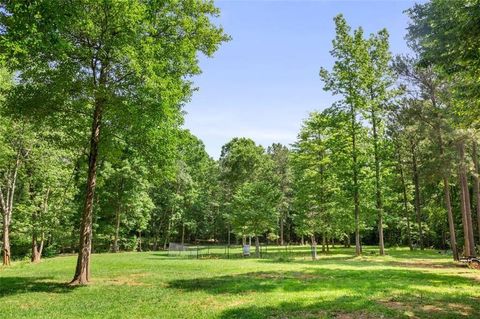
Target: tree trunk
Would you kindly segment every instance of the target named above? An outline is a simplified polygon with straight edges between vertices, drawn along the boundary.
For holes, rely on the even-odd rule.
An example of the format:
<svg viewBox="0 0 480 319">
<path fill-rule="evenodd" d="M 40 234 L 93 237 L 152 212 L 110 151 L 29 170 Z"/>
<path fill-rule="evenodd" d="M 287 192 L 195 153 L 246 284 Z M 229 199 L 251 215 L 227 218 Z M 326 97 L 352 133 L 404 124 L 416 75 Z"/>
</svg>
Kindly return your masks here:
<svg viewBox="0 0 480 319">
<path fill-rule="evenodd" d="M 423 233 L 422 222 L 420 197 L 420 193 L 419 176 L 417 159 L 416 154 L 416 146 L 412 141 L 411 143 L 412 161 L 413 179 L 415 190 L 415 208 L 417 220 L 419 235 L 419 242 L 421 250 L 425 249 L 424 248 Z"/>
<path fill-rule="evenodd" d="M 260 248 L 259 237 L 257 234 L 255 237 L 255 250 L 256 258 L 260 258 Z M 250 238 L 251 240 L 251 237 Z"/>
<path fill-rule="evenodd" d="M 452 207 L 451 202 L 450 188 L 449 181 L 449 173 L 444 171 L 443 181 L 444 193 L 444 197 L 445 205 L 447 213 L 447 217 L 449 226 L 450 240 L 450 244 L 452 251 L 453 259 L 458 262 L 459 259 L 459 255 L 458 253 L 456 241 L 455 226 Z M 441 158 L 442 156 L 442 160 L 444 156 L 444 146 L 443 142 L 442 133 L 439 126 L 437 128 L 438 140 Z M 436 106 L 435 99 L 434 101 L 433 101 Z"/>
<path fill-rule="evenodd" d="M 228 227 L 227 242 L 228 247 L 230 247 L 231 243 L 231 237 L 230 224 Z"/>
<path fill-rule="evenodd" d="M 456 262 L 457 261 L 459 260 L 459 256 L 457 248 L 456 240 L 455 227 L 452 208 L 451 203 L 451 198 L 450 191 L 449 180 L 446 176 L 443 180 L 444 187 L 444 191 L 445 203 L 447 210 L 447 215 L 449 227 L 450 239 L 450 244 L 452 251 L 453 258 Z"/>
<path fill-rule="evenodd" d="M 169 217 L 167 228 L 167 231 L 165 237 L 164 246 L 164 250 L 167 250 L 167 246 L 169 243 L 170 235 L 171 225 L 171 221 Z"/>
<path fill-rule="evenodd" d="M 474 193 L 476 205 L 477 225 L 478 229 L 477 229 L 479 237 L 479 241 L 480 239 L 480 175 L 480 168 L 477 150 L 477 143 L 478 142 L 474 141 L 472 147 L 472 156 L 475 170 L 474 175 Z"/>
<path fill-rule="evenodd" d="M 90 149 L 85 202 L 82 216 L 80 234 L 79 250 L 76 269 L 74 277 L 70 283 L 72 285 L 81 285 L 88 284 L 90 277 L 90 261 L 91 255 L 92 233 L 93 207 L 94 198 L 96 183 L 97 170 L 98 152 L 100 137 L 101 122 L 103 105 L 105 101 L 104 98 L 96 97 L 95 104 L 90 141 Z"/>
<path fill-rule="evenodd" d="M 16 184 L 18 173 L 19 168 L 21 163 L 21 152 L 19 148 L 16 154 L 16 158 L 14 168 L 12 173 L 7 173 L 7 184 L 6 195 L 5 197 L 1 188 L 0 189 L 0 207 L 2 211 L 3 215 L 3 248 L 2 246 L 3 254 L 3 266 L 9 266 L 11 262 L 10 232 L 9 228 L 11 221 L 13 209 L 14 196 L 16 188 Z"/>
<path fill-rule="evenodd" d="M 114 235 L 113 251 L 114 253 L 118 253 L 119 251 L 119 247 L 118 243 L 119 239 L 120 219 L 120 210 L 118 209 L 117 208 L 116 217 L 115 236 Z"/>
<path fill-rule="evenodd" d="M 378 217 L 379 246 L 379 252 L 381 256 L 385 255 L 384 239 L 383 228 L 383 206 L 381 189 L 381 185 L 380 162 L 380 158 L 378 148 L 378 143 L 377 120 L 376 115 L 373 107 L 371 111 L 372 121 L 373 136 L 374 148 L 375 180 L 376 206 Z"/>
<path fill-rule="evenodd" d="M 11 259 L 10 243 L 9 230 L 9 220 L 8 215 L 4 212 L 3 219 L 3 265 L 8 267 L 11 263 L 10 259 Z"/>
<path fill-rule="evenodd" d="M 355 109 L 352 104 L 350 109 L 351 115 L 352 152 L 353 168 L 353 178 L 354 200 L 354 208 L 355 230 L 355 252 L 356 256 L 361 255 L 360 238 L 359 219 L 359 200 L 358 177 L 357 152 L 356 145 L 356 113 Z"/>
<path fill-rule="evenodd" d="M 119 233 L 121 221 L 120 215 L 123 208 L 123 206 L 119 198 L 119 203 L 116 208 L 116 216 L 115 234 L 114 238 L 113 249 L 114 253 L 118 253 L 119 251 L 119 243 L 118 245 L 119 237 Z M 123 177 L 121 178 L 120 191 L 119 193 L 121 198 L 124 194 L 124 185 L 125 181 Z"/>
<path fill-rule="evenodd" d="M 140 252 L 144 251 L 142 249 L 142 232 L 140 231 L 138 231 L 139 235 L 138 240 L 138 251 Z"/>
<path fill-rule="evenodd" d="M 468 185 L 467 175 L 465 161 L 465 145 L 463 140 L 458 143 L 459 161 L 460 159 L 459 172 L 460 191 L 461 203 L 462 219 L 464 231 L 465 245 L 465 253 L 468 257 L 472 257 L 476 255 L 473 234 L 473 226 L 471 216 L 470 197 Z"/>
<path fill-rule="evenodd" d="M 185 223 L 182 223 L 182 231 L 181 244 L 183 247 L 185 240 Z"/>
<path fill-rule="evenodd" d="M 468 234 L 468 225 L 466 217 L 465 206 L 465 200 L 463 186 L 463 179 L 460 172 L 459 173 L 459 177 L 460 195 L 461 207 L 460 207 L 462 219 L 463 232 L 464 238 L 464 245 L 463 254 L 464 256 L 468 256 L 470 251 L 471 251 L 470 246 L 470 240 Z"/>
<path fill-rule="evenodd" d="M 280 245 L 283 246 L 284 244 L 284 216 L 281 216 L 280 221 Z"/>
<path fill-rule="evenodd" d="M 316 240 L 314 235 L 311 235 L 311 248 L 312 260 L 316 260 L 317 258 L 317 245 Z"/>
<path fill-rule="evenodd" d="M 409 248 L 412 252 L 413 248 L 412 239 L 411 237 L 410 218 L 408 207 L 407 186 L 406 188 L 405 178 L 403 170 L 400 152 L 399 151 L 397 152 L 399 164 L 399 169 L 402 186 L 403 195 L 403 199 L 404 213 L 406 218 L 407 226 L 407 239 L 409 247 Z"/>
<path fill-rule="evenodd" d="M 44 234 L 42 233 L 40 244 L 38 244 L 36 234 L 33 234 L 32 239 L 32 251 L 31 262 L 36 263 L 40 262 L 44 244 Z"/>
<path fill-rule="evenodd" d="M 322 253 L 325 253 L 326 251 L 326 241 L 325 234 L 323 231 L 322 236 Z"/>
</svg>

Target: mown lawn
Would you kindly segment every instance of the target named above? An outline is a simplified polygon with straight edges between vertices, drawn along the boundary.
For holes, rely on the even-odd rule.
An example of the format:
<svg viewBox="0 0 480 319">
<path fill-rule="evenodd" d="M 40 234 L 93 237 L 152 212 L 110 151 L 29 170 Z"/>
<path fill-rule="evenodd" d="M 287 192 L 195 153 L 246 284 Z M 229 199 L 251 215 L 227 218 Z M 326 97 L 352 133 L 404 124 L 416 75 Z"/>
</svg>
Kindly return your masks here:
<svg viewBox="0 0 480 319">
<path fill-rule="evenodd" d="M 0 268 L 0 318 L 259 318 L 463 318 L 480 318 L 480 271 L 466 268 L 450 261 L 450 257 L 440 254 L 436 251 L 410 252 L 405 249 L 390 249 L 386 257 L 374 256 L 367 250 L 364 257 L 354 258 L 352 249 L 335 248 L 329 255 L 321 255 L 319 260 L 314 262 L 298 256 L 290 260 L 283 257 L 274 257 L 267 259 L 205 259 L 181 258 L 157 252 L 108 254 L 93 255 L 92 284 L 85 287 L 70 287 L 65 284 L 72 276 L 75 263 L 75 256 L 46 259 L 36 266 L 25 262 L 16 262 L 9 268 Z"/>
</svg>

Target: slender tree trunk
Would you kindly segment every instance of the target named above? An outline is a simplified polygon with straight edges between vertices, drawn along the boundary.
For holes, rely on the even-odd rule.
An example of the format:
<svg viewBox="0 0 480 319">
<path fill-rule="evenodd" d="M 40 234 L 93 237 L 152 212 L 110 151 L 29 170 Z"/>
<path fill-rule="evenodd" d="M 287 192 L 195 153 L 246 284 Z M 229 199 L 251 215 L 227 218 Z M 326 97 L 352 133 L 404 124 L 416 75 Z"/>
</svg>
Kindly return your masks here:
<svg viewBox="0 0 480 319">
<path fill-rule="evenodd" d="M 417 159 L 416 154 L 416 147 L 414 143 L 411 143 L 412 161 L 413 178 L 415 190 L 415 208 L 417 220 L 419 235 L 419 242 L 421 250 L 425 249 L 424 248 L 423 230 L 422 225 L 421 207 L 420 194 L 419 176 Z"/>
<path fill-rule="evenodd" d="M 443 179 L 444 195 L 445 205 L 447 212 L 447 217 L 449 226 L 450 240 L 450 244 L 452 251 L 453 259 L 458 262 L 459 256 L 457 247 L 455 230 L 455 226 L 451 201 L 449 178 L 450 173 L 446 170 L 443 174 Z M 441 159 L 443 160 L 445 152 L 442 132 L 440 124 L 437 124 L 436 129 Z M 431 87 L 430 97 L 432 104 L 434 108 L 438 109 L 437 104 L 435 88 Z M 442 120 L 440 116 L 438 116 L 438 123 Z M 441 113 L 436 113 L 438 115 Z"/>
<path fill-rule="evenodd" d="M 411 235 L 410 220 L 410 216 L 408 208 L 408 204 L 407 189 L 402 164 L 400 152 L 398 151 L 397 153 L 399 164 L 400 179 L 401 179 L 403 195 L 403 199 L 404 213 L 406 218 L 407 226 L 407 237 L 409 248 L 412 252 L 413 248 L 413 247 Z"/>
<path fill-rule="evenodd" d="M 476 255 L 473 234 L 473 225 L 471 215 L 470 197 L 468 185 L 467 175 L 465 161 L 465 145 L 463 140 L 458 143 L 458 149 L 460 160 L 459 170 L 460 188 L 462 217 L 463 226 L 464 230 L 465 246 L 465 253 L 468 257 L 472 257 Z"/>
<path fill-rule="evenodd" d="M 323 232 L 322 235 L 322 253 L 325 253 L 326 251 L 326 239 L 325 232 Z"/>
<path fill-rule="evenodd" d="M 314 235 L 311 235 L 311 248 L 312 260 L 316 260 L 317 258 L 317 245 L 316 240 Z"/>
<path fill-rule="evenodd" d="M 90 149 L 85 201 L 81 223 L 79 250 L 76 269 L 74 277 L 70 283 L 72 285 L 81 285 L 88 284 L 90 277 L 90 263 L 91 255 L 92 233 L 93 207 L 96 184 L 97 168 L 99 141 L 100 143 L 100 131 L 103 105 L 105 102 L 103 98 L 97 97 L 95 103 L 90 142 Z"/>
<path fill-rule="evenodd" d="M 0 189 L 0 204 L 3 215 L 3 248 L 2 246 L 3 254 L 3 265 L 8 267 L 11 263 L 11 257 L 10 234 L 10 225 L 12 216 L 13 208 L 14 196 L 16 188 L 16 183 L 18 174 L 18 170 L 20 166 L 21 162 L 21 152 L 19 148 L 17 151 L 15 163 L 12 174 L 7 174 L 8 176 L 6 193 L 5 197 L 1 188 Z"/>
<path fill-rule="evenodd" d="M 475 255 L 476 257 L 476 249 L 474 236 L 473 227 L 473 223 L 471 209 L 471 205 L 470 194 L 469 190 L 467 174 L 467 173 L 465 168 L 465 173 L 463 176 L 464 181 L 463 181 L 465 192 L 465 196 L 466 214 L 468 225 L 468 237 L 469 235 L 471 245 L 470 250 L 470 256 L 474 257 Z"/>
<path fill-rule="evenodd" d="M 453 259 L 457 262 L 459 259 L 459 255 L 458 253 L 456 241 L 455 226 L 452 207 L 451 202 L 450 188 L 449 181 L 449 176 L 448 178 L 449 173 L 445 171 L 443 175 L 444 198 L 446 210 L 447 212 L 447 216 L 449 227 L 450 240 L 450 244 L 452 251 Z M 437 127 L 438 140 L 441 158 L 443 159 L 445 151 L 444 150 L 444 146 L 442 134 L 440 127 Z M 435 99 L 433 101 L 435 106 L 436 104 Z"/>
<path fill-rule="evenodd" d="M 181 245 L 183 246 L 185 242 L 185 223 L 182 223 L 182 230 Z"/>
<path fill-rule="evenodd" d="M 474 192 L 476 207 L 477 227 L 479 242 L 480 240 L 480 168 L 477 149 L 477 143 L 474 139 L 472 147 L 472 154 L 475 171 L 474 174 Z"/>
<path fill-rule="evenodd" d="M 120 221 L 120 207 L 116 212 L 116 217 L 115 234 L 114 238 L 113 249 L 114 253 L 118 253 L 119 251 L 119 245 L 118 243 L 119 239 Z"/>
<path fill-rule="evenodd" d="M 283 246 L 284 244 L 284 218 L 283 213 L 280 219 L 280 245 Z"/>
<path fill-rule="evenodd" d="M 455 227 L 452 208 L 451 203 L 451 197 L 450 192 L 449 179 L 445 176 L 443 180 L 444 187 L 444 191 L 445 203 L 447 210 L 447 215 L 449 227 L 450 239 L 450 245 L 452 250 L 453 258 L 455 261 L 459 261 L 459 256 L 457 248 L 455 229 Z"/>
<path fill-rule="evenodd" d="M 38 257 L 40 258 L 38 258 L 40 261 L 43 251 L 45 238 L 44 237 L 44 233 L 42 232 L 41 236 L 41 240 L 40 245 L 38 251 Z"/>
<path fill-rule="evenodd" d="M 11 262 L 10 263 L 11 255 L 10 247 L 9 226 L 9 220 L 8 215 L 4 213 L 3 218 L 3 265 L 5 266 L 9 266 Z"/>
<path fill-rule="evenodd" d="M 141 252 L 143 251 L 142 246 L 142 232 L 140 231 L 138 231 L 139 235 L 138 240 L 139 245 L 138 247 L 138 251 Z"/>
<path fill-rule="evenodd" d="M 354 199 L 354 209 L 355 231 L 355 252 L 356 256 L 361 255 L 360 239 L 359 218 L 359 200 L 358 177 L 357 150 L 356 145 L 356 114 L 355 107 L 351 104 L 351 125 L 352 149 L 353 171 L 353 177 Z"/>
<path fill-rule="evenodd" d="M 228 247 L 230 247 L 231 243 L 231 237 L 230 224 L 228 227 L 227 242 Z"/>
<path fill-rule="evenodd" d="M 36 236 L 34 232 L 32 235 L 32 245 L 31 258 L 31 262 L 36 263 L 40 261 L 40 259 L 38 255 L 37 242 Z"/>
<path fill-rule="evenodd" d="M 259 237 L 257 234 L 255 237 L 255 250 L 256 258 L 260 258 L 260 248 Z M 251 240 L 251 237 L 250 238 Z"/>
<path fill-rule="evenodd" d="M 379 246 L 379 252 L 381 256 L 385 255 L 384 239 L 383 228 L 383 206 L 381 189 L 380 158 L 378 147 L 377 118 L 375 112 L 372 107 L 371 115 L 372 119 L 373 138 L 374 146 L 374 152 L 375 172 L 376 206 L 378 217 Z"/>
<path fill-rule="evenodd" d="M 167 250 L 167 246 L 169 243 L 170 235 L 171 225 L 171 221 L 169 217 L 167 227 L 167 231 L 165 237 L 164 246 L 164 250 Z M 173 212 L 173 209 L 172 210 Z"/>
<path fill-rule="evenodd" d="M 462 177 L 460 171 L 459 173 L 459 180 L 460 192 L 461 210 L 462 222 L 464 238 L 464 245 L 463 254 L 464 256 L 468 256 L 470 251 L 471 251 L 470 246 L 470 242 L 468 234 L 468 225 L 466 217 L 465 206 L 465 199 L 464 194 Z"/>
<path fill-rule="evenodd" d="M 123 208 L 123 206 L 119 198 L 119 203 L 116 208 L 116 218 L 115 231 L 113 247 L 113 252 L 118 253 L 119 251 L 119 243 L 118 245 L 119 237 L 119 233 L 121 221 L 121 212 Z M 124 179 L 122 176 L 120 187 L 120 193 L 119 191 L 121 198 L 124 194 Z"/>
</svg>

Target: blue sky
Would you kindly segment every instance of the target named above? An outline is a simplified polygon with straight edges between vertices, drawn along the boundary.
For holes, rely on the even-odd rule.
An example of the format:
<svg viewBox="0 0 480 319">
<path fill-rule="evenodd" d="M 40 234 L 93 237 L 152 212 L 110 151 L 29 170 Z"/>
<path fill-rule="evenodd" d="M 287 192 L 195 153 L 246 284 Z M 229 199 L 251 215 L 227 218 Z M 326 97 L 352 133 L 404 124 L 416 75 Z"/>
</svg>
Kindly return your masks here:
<svg viewBox="0 0 480 319">
<path fill-rule="evenodd" d="M 402 12 L 413 5 L 414 1 L 402 0 L 352 1 L 342 0 L 293 1 L 253 0 L 249 1 L 229 0 L 215 1 L 222 12 L 218 22 L 233 39 L 224 44 L 212 59 L 202 57 L 200 63 L 203 74 L 194 78 L 195 85 L 199 88 L 185 108 L 186 112 L 185 127 L 205 142 L 208 153 L 217 160 L 222 145 L 237 136 L 249 137 L 265 147 L 274 142 L 289 144 L 294 141 L 304 119 L 308 116 L 309 112 L 327 107 L 336 99 L 322 89 L 322 83 L 318 75 L 320 67 L 331 67 L 333 60 L 330 56 L 331 42 L 335 35 L 333 17 L 341 12 L 353 28 L 362 26 L 367 34 L 375 32 L 384 27 L 389 30 L 391 50 L 394 54 L 409 52 L 404 39 L 408 19 Z"/>
</svg>

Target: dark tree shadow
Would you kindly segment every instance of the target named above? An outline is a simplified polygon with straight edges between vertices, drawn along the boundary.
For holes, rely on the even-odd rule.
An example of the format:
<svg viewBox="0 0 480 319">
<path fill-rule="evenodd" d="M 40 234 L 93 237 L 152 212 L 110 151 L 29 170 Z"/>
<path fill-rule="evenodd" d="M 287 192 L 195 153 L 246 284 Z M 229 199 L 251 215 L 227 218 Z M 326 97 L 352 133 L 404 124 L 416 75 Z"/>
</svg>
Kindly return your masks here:
<svg viewBox="0 0 480 319">
<path fill-rule="evenodd" d="M 204 278 L 175 280 L 168 283 L 169 288 L 184 291 L 202 291 L 215 295 L 247 295 L 251 293 L 266 293 L 275 291 L 286 292 L 319 292 L 322 296 L 334 291 L 340 297 L 333 299 L 309 301 L 308 305 L 296 303 L 283 303 L 276 306 L 253 305 L 246 307 L 226 309 L 221 318 L 327 318 L 350 314 L 346 318 L 377 318 L 383 315 L 385 318 L 404 317 L 406 312 L 413 313 L 417 316 L 427 318 L 480 318 L 480 303 L 461 288 L 478 284 L 471 279 L 447 274 L 437 274 L 417 269 L 377 269 L 373 270 L 321 269 L 307 268 L 296 271 L 281 272 L 277 271 L 259 272 Z M 457 286 L 455 294 L 436 293 L 431 287 L 450 287 Z"/>
<path fill-rule="evenodd" d="M 53 281 L 51 277 L 0 277 L 0 299 L 8 296 L 20 294 L 25 293 L 37 292 L 58 293 L 68 293 L 72 291 L 78 287 L 74 286 L 71 286 L 66 283 L 62 283 Z"/>
<path fill-rule="evenodd" d="M 399 314 L 393 310 L 385 309 L 378 309 L 382 311 L 370 311 L 362 309 L 363 304 L 346 297 L 340 297 L 329 301 L 322 301 L 306 305 L 301 303 L 291 302 L 284 302 L 275 307 L 269 306 L 263 306 L 253 305 L 249 307 L 244 307 L 225 310 L 220 316 L 221 319 L 256 319 L 271 318 L 305 319 L 334 318 L 352 319 L 355 318 L 362 319 L 385 318 L 400 318 Z M 347 302 L 349 306 L 347 309 L 342 308 Z"/>
</svg>

